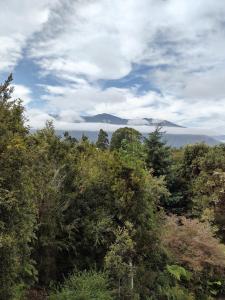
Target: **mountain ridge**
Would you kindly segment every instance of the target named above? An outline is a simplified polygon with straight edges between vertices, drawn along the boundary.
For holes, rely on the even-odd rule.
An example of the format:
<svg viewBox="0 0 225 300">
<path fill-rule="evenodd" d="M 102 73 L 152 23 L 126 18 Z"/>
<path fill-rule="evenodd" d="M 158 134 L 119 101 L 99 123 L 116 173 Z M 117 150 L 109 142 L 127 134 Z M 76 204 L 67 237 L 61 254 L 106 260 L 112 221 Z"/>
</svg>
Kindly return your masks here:
<svg viewBox="0 0 225 300">
<path fill-rule="evenodd" d="M 157 126 L 177 127 L 183 128 L 183 126 L 181 126 L 172 122 L 165 120 L 151 118 L 131 119 L 121 118 L 110 114 L 104 113 L 101 114 L 99 114 L 91 116 L 81 116 L 81 117 L 85 122 L 96 123 L 103 123 L 121 125 L 138 125 Z"/>
</svg>

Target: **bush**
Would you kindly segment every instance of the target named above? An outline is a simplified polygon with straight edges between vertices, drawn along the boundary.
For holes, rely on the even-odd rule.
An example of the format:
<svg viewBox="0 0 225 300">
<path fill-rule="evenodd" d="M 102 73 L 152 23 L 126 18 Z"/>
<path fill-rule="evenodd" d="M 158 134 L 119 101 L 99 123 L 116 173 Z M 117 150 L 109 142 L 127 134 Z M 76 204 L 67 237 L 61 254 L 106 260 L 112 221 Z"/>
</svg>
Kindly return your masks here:
<svg viewBox="0 0 225 300">
<path fill-rule="evenodd" d="M 88 271 L 90 272 L 85 272 L 77 274 L 72 275 L 63 285 L 60 290 L 50 296 L 49 300 L 109 300 L 113 299 L 110 292 L 109 287 L 108 278 L 104 273 L 100 272 L 98 273 L 94 271 Z"/>
<path fill-rule="evenodd" d="M 201 271 L 209 269 L 221 270 L 223 272 L 225 265 L 225 249 L 224 245 L 220 243 L 218 239 L 215 238 L 209 224 L 200 222 L 200 221 L 193 219 L 188 219 L 184 217 L 179 218 L 175 216 L 169 216 L 167 220 L 165 227 L 163 231 L 163 243 L 178 263 L 185 266 L 192 271 Z"/>
<path fill-rule="evenodd" d="M 164 296 L 169 300 L 193 300 L 196 298 L 192 295 L 194 294 L 189 293 L 186 289 L 180 287 L 180 286 L 177 285 L 168 289 L 164 292 Z"/>
</svg>

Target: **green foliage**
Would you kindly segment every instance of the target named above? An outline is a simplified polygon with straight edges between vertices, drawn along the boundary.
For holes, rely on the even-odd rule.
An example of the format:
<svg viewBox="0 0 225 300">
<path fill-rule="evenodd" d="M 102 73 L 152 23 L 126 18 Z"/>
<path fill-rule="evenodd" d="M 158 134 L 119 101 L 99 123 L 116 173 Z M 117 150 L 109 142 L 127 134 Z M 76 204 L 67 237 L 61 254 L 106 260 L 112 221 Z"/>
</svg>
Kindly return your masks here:
<svg viewBox="0 0 225 300">
<path fill-rule="evenodd" d="M 188 281 L 185 285 L 187 287 L 195 294 L 197 299 L 206 296 L 212 295 L 213 288 L 207 282 L 219 282 L 224 279 L 225 261 L 225 247 L 219 240 L 215 238 L 214 234 L 209 224 L 200 222 L 194 219 L 187 219 L 184 217 L 177 218 L 176 216 L 169 216 L 163 229 L 162 241 L 168 252 L 171 256 L 172 260 L 177 262 L 181 267 L 173 266 L 167 267 L 167 271 L 177 279 L 179 283 L 182 279 Z M 215 285 L 217 292 L 221 291 L 222 286 Z M 191 278 L 189 272 L 193 273 L 192 274 Z"/>
<path fill-rule="evenodd" d="M 117 150 L 121 148 L 123 142 L 126 141 L 127 143 L 134 142 L 140 142 L 141 138 L 141 133 L 136 130 L 132 128 L 125 127 L 117 130 L 113 133 L 110 144 L 110 149 L 113 150 Z"/>
<path fill-rule="evenodd" d="M 31 179 L 32 186 L 31 190 L 33 200 L 37 208 L 37 222 L 36 237 L 34 245 L 34 250 L 32 254 L 33 258 L 38 262 L 37 267 L 39 276 L 38 277 L 38 283 L 41 285 L 47 285 L 53 280 L 57 278 L 58 271 L 56 267 L 57 259 L 58 254 L 63 247 L 67 247 L 70 241 L 69 239 L 65 242 L 61 235 L 67 236 L 67 232 L 65 232 L 63 212 L 64 214 L 65 203 L 61 196 L 64 180 L 65 172 L 64 167 L 66 152 L 68 149 L 67 141 L 61 142 L 59 138 L 55 135 L 54 128 L 51 123 L 47 123 L 45 129 L 38 131 L 30 137 L 28 141 L 30 156 L 29 174 Z"/>
<path fill-rule="evenodd" d="M 88 272 L 84 272 L 73 275 L 69 277 L 59 291 L 53 294 L 48 298 L 51 300 L 112 300 L 112 292 L 110 291 L 108 278 L 105 273 L 99 272 L 90 271 Z"/>
<path fill-rule="evenodd" d="M 109 143 L 107 131 L 106 133 L 104 130 L 100 129 L 98 136 L 98 139 L 96 143 L 97 148 L 102 149 L 100 150 L 105 150 L 109 148 Z"/>
<path fill-rule="evenodd" d="M 18 287 L 29 285 L 35 277 L 36 273 L 31 258 L 30 260 L 31 242 L 35 236 L 34 231 L 36 211 L 35 207 L 30 196 L 30 179 L 27 173 L 27 164 L 28 154 L 26 144 L 26 140 L 28 131 L 24 123 L 23 107 L 20 100 L 11 100 L 11 94 L 13 90 L 10 86 L 12 79 L 11 75 L 3 85 L 0 85 L 0 171 L 1 169 L 0 178 L 0 299 L 5 300 L 14 299 Z"/>
<path fill-rule="evenodd" d="M 160 296 L 165 298 L 169 300 L 180 300 L 184 299 L 189 300 L 194 300 L 195 298 L 193 293 L 183 286 L 183 283 L 187 284 L 190 280 L 192 274 L 183 267 L 178 265 L 167 265 L 166 267 L 166 271 L 168 272 L 172 279 L 172 283 L 171 281 L 170 284 L 165 287 L 159 289 L 160 291 Z"/>
<path fill-rule="evenodd" d="M 140 142 L 142 141 L 136 140 L 130 142 L 124 139 L 121 144 L 119 151 L 121 157 L 127 165 L 134 168 L 138 166 L 138 165 L 144 168 L 145 168 L 145 164 L 146 154 L 144 146 L 144 144 Z"/>
<path fill-rule="evenodd" d="M 222 284 L 221 281 L 207 281 L 207 284 L 209 288 L 210 293 L 212 296 L 216 296 L 219 292 L 220 288 Z"/>
<path fill-rule="evenodd" d="M 184 152 L 182 164 L 182 175 L 187 179 L 192 179 L 199 175 L 201 171 L 201 162 L 202 160 L 208 152 L 210 148 L 206 144 L 202 143 L 201 143 L 193 145 L 189 145 L 185 147 Z"/>
<path fill-rule="evenodd" d="M 191 273 L 189 272 L 184 268 L 178 265 L 167 265 L 167 270 L 176 280 L 180 281 L 181 279 L 182 278 L 186 280 L 190 280 L 191 276 Z"/>
<path fill-rule="evenodd" d="M 192 293 L 190 293 L 187 289 L 183 288 L 178 285 L 173 286 L 175 287 L 171 287 L 166 290 L 162 292 L 162 295 L 165 299 L 170 300 L 197 300 Z"/>
<path fill-rule="evenodd" d="M 95 264 L 100 269 L 104 267 L 104 256 L 108 257 L 115 253 L 117 245 L 118 231 L 122 230 L 121 235 L 127 223 L 136 230 L 130 235 L 131 241 L 135 248 L 134 251 L 135 267 L 140 268 L 144 259 L 150 264 L 152 260 L 157 265 L 157 260 L 160 259 L 160 251 L 154 252 L 157 247 L 158 242 L 157 238 L 158 232 L 158 217 L 156 214 L 156 206 L 161 196 L 167 193 L 162 179 L 153 178 L 140 164 L 135 165 L 131 165 L 127 163 L 122 154 L 113 152 L 103 151 L 99 151 L 87 144 L 85 150 L 81 152 L 74 165 L 75 171 L 72 178 L 70 172 L 70 180 L 72 180 L 73 192 L 69 191 L 65 196 L 69 201 L 69 205 L 65 214 L 68 224 L 76 222 L 76 229 L 73 234 L 75 253 L 70 252 L 69 261 L 65 264 L 75 265 L 79 269 L 89 268 Z M 139 276 L 135 276 L 135 285 L 138 286 L 143 278 L 144 274 L 140 272 Z M 124 263 L 129 265 L 117 256 L 122 268 Z M 153 259 L 153 252 L 158 258 Z M 66 256 L 64 263 L 68 260 Z M 146 264 L 145 268 L 150 267 Z M 82 241 L 80 234 L 82 232 Z M 121 247 L 124 246 L 122 242 Z"/>
<path fill-rule="evenodd" d="M 210 148 L 203 143 L 192 145 L 187 145 L 183 150 L 183 155 L 180 162 L 179 168 L 177 171 L 177 178 L 179 175 L 180 179 L 178 181 L 179 191 L 182 195 L 181 201 L 182 201 L 181 205 L 183 208 L 183 212 L 190 214 L 193 209 L 193 185 L 195 181 L 198 177 L 201 172 L 201 165 L 203 160 L 205 156 L 208 152 Z"/>
<path fill-rule="evenodd" d="M 167 177 L 170 173 L 171 163 L 171 156 L 170 149 L 166 144 L 166 143 L 163 139 L 163 132 L 161 132 L 161 127 L 157 127 L 153 132 L 149 134 L 148 138 L 145 139 L 146 155 L 146 163 L 148 168 L 153 170 L 153 174 L 156 176 L 167 175 Z"/>
<path fill-rule="evenodd" d="M 115 233 L 116 238 L 114 243 L 111 245 L 109 250 L 105 257 L 105 268 L 114 279 L 117 284 L 118 282 L 117 289 L 118 298 L 125 294 L 131 294 L 133 289 L 134 272 L 133 259 L 135 255 L 135 245 L 131 235 L 134 235 L 133 229 L 131 224 L 127 223 L 125 228 L 118 228 Z"/>
<path fill-rule="evenodd" d="M 141 133 L 131 128 L 122 128 L 114 132 L 109 149 L 107 133 L 100 129 L 97 144 L 91 143 L 84 134 L 79 142 L 65 133 L 63 138 L 57 136 L 52 123 L 47 121 L 46 127 L 31 134 L 25 124 L 24 109 L 20 100 L 12 100 L 11 75 L 6 82 L 0 86 L 0 289 L 0 299 L 4 300 L 33 298 L 39 293 L 42 298 L 49 292 L 51 299 L 147 299 L 161 300 L 168 299 L 198 299 L 205 300 L 225 294 L 225 244 L 225 145 L 210 147 L 204 144 L 189 145 L 181 149 L 170 149 L 163 140 L 163 134 L 158 127 L 143 143 Z M 65 279 L 65 283 L 59 289 L 51 294 L 52 286 L 57 286 Z M 97 270 L 89 272 L 83 270 Z"/>
</svg>

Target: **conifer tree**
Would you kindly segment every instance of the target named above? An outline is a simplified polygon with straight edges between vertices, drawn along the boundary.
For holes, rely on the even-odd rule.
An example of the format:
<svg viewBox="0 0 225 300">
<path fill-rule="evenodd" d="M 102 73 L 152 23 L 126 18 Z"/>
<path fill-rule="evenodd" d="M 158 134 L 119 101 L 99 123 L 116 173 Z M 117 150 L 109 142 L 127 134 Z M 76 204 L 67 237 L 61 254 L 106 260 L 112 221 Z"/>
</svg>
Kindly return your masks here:
<svg viewBox="0 0 225 300">
<path fill-rule="evenodd" d="M 148 138 L 145 139 L 146 153 L 146 162 L 147 166 L 149 169 L 153 169 L 153 173 L 155 176 L 168 175 L 170 171 L 171 161 L 170 147 L 167 146 L 165 141 L 163 141 L 163 132 L 161 132 L 161 127 L 156 127 L 155 131 L 149 134 Z"/>
<path fill-rule="evenodd" d="M 89 140 L 87 134 L 86 136 L 83 132 L 81 139 L 82 142 L 85 142 Z"/>
</svg>

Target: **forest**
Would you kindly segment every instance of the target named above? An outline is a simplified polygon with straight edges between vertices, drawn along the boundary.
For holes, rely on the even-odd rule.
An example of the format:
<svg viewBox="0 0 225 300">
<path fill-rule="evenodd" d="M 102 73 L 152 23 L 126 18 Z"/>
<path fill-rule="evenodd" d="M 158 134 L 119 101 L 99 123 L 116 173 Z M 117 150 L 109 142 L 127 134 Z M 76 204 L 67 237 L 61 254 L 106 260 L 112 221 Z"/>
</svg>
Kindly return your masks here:
<svg viewBox="0 0 225 300">
<path fill-rule="evenodd" d="M 138 131 L 127 127 L 116 130 L 110 142 L 107 134 L 104 130 L 100 130 L 97 142 L 93 144 L 85 135 L 78 141 L 67 132 L 61 137 L 55 133 L 54 124 L 47 122 L 45 128 L 31 133 L 27 124 L 23 102 L 13 98 L 12 75 L 0 87 L 0 300 L 38 299 L 61 300 L 195 300 L 223 299 L 225 292 L 225 145 L 209 146 L 203 143 L 186 146 L 178 149 L 169 147 L 162 138 L 163 128 L 158 127 L 145 139 Z"/>
</svg>

